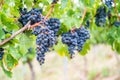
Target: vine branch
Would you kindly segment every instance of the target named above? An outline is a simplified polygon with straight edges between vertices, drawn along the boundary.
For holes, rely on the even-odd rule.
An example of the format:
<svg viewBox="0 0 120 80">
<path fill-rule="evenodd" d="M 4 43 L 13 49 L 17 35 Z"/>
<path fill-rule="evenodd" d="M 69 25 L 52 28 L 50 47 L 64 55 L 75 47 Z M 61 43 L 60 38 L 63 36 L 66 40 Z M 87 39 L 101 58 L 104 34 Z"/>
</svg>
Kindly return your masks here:
<svg viewBox="0 0 120 80">
<path fill-rule="evenodd" d="M 27 62 L 29 66 L 31 73 L 31 80 L 35 80 L 35 74 L 32 63 L 28 60 Z"/>
<path fill-rule="evenodd" d="M 16 32 L 8 38 L 4 40 L 1 42 L 0 41 L 0 46 L 4 45 L 6 43 L 12 39 L 16 36 L 24 31 L 28 28 L 29 25 L 30 27 L 30 20 L 25 26 Z"/>
<path fill-rule="evenodd" d="M 55 4 L 52 4 L 50 9 L 47 15 L 46 15 L 44 19 L 46 20 L 50 15 L 53 11 Z"/>
<path fill-rule="evenodd" d="M 30 25 L 30 21 L 22 28 L 13 34 L 8 38 L 4 40 L 1 42 L 0 41 L 0 46 L 1 46 L 8 42 L 19 34 L 26 30 L 30 28 L 31 29 L 32 29 L 37 26 L 41 24 L 42 23 L 44 22 L 42 21 L 45 21 L 50 15 L 53 11 L 53 9 L 55 5 L 55 3 L 50 5 L 52 6 L 51 7 L 49 11 L 45 17 L 44 20 L 34 24 L 32 25 Z"/>
<path fill-rule="evenodd" d="M 4 0 L 2 0 L 0 3 L 0 11 L 2 8 L 3 3 L 4 5 Z"/>
</svg>

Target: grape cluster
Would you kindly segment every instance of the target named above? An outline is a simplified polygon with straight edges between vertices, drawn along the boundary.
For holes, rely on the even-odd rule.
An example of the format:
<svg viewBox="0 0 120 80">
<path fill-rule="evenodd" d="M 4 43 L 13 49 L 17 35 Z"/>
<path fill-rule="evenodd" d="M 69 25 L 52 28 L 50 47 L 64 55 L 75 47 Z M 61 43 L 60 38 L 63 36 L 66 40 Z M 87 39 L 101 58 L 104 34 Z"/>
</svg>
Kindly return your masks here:
<svg viewBox="0 0 120 80">
<path fill-rule="evenodd" d="M 71 57 L 72 59 L 72 56 L 76 53 L 74 51 L 78 50 L 76 51 L 80 52 L 82 50 L 83 46 L 86 41 L 86 40 L 90 38 L 90 34 L 88 30 L 87 30 L 83 27 L 79 28 L 78 28 L 72 31 L 67 32 L 62 34 L 62 42 L 68 46 L 68 50 Z"/>
<path fill-rule="evenodd" d="M 106 11 L 106 7 L 105 6 L 101 6 L 97 9 L 96 13 L 95 18 L 96 16 L 95 20 L 95 24 L 98 26 L 103 26 L 106 22 L 106 18 L 107 14 Z"/>
<path fill-rule="evenodd" d="M 57 3 L 59 0 L 53 0 L 52 3 L 53 4 Z"/>
<path fill-rule="evenodd" d="M 49 19 L 42 24 L 45 26 L 40 27 L 42 26 L 38 26 L 34 28 L 33 33 L 34 34 L 37 36 L 36 42 L 37 46 L 37 52 L 36 50 L 37 57 L 37 59 L 39 62 L 41 66 L 43 64 L 45 59 L 44 60 L 45 54 L 45 53 L 49 51 L 49 48 L 53 46 L 56 42 L 57 37 L 57 33 L 60 27 L 60 20 L 56 18 L 51 18 Z"/>
<path fill-rule="evenodd" d="M 43 12 L 41 10 L 34 8 L 30 11 L 28 13 L 26 9 L 22 9 L 21 12 L 21 18 L 20 16 L 19 21 L 24 25 L 29 21 L 31 21 L 31 25 L 36 23 L 42 21 L 42 24 L 34 28 L 32 34 L 35 34 L 33 35 L 37 36 L 36 43 L 37 47 L 36 49 L 37 59 L 39 62 L 41 66 L 43 64 L 45 59 L 44 60 L 45 54 L 45 53 L 49 51 L 49 48 L 53 46 L 56 42 L 57 37 L 57 33 L 60 27 L 60 20 L 56 18 L 51 18 L 47 20 L 44 20 L 44 15 L 43 17 L 41 13 Z M 53 1 L 54 2 L 57 0 Z"/>
<path fill-rule="evenodd" d="M 41 26 L 38 26 L 34 28 L 32 34 L 36 35 L 37 36 L 40 32 Z"/>
<path fill-rule="evenodd" d="M 44 22 L 44 26 L 45 24 L 47 28 L 55 32 L 54 33 L 56 36 L 57 34 L 57 33 L 59 30 L 61 24 L 59 19 L 55 18 L 51 18 L 47 20 Z M 41 26 L 38 26 L 34 28 L 32 34 L 37 35 L 41 32 L 40 31 Z"/>
<path fill-rule="evenodd" d="M 116 21 L 112 24 L 116 27 L 120 27 L 120 22 L 118 21 Z"/>
<path fill-rule="evenodd" d="M 63 34 L 62 35 L 62 42 L 65 44 L 67 44 L 69 53 L 70 53 L 71 58 L 72 56 L 73 55 L 75 50 L 76 50 L 77 42 L 78 35 L 77 32 L 73 32 L 69 31 L 70 32 L 67 32 Z"/>
<path fill-rule="evenodd" d="M 49 51 L 49 48 L 53 46 L 56 42 L 57 32 L 59 31 L 60 25 L 60 20 L 56 18 L 51 18 L 47 20 L 43 23 L 44 27 L 39 26 L 35 27 L 32 33 L 37 36 L 36 42 L 37 46 L 37 52 L 36 50 L 37 55 L 37 59 L 39 62 L 41 66 L 43 64 L 45 59 L 44 60 L 45 54 L 45 53 Z"/>
<path fill-rule="evenodd" d="M 56 37 L 54 33 L 55 32 L 51 30 L 46 26 L 47 27 L 40 28 L 39 33 L 37 36 L 36 42 L 37 46 L 37 53 L 36 51 L 37 57 L 38 62 L 39 60 L 40 65 L 42 65 L 43 64 L 45 59 L 44 60 L 45 54 L 45 53 L 49 51 L 49 48 L 53 46 L 56 42 Z"/>
<path fill-rule="evenodd" d="M 27 14 L 27 8 L 19 8 L 20 14 L 20 15 L 24 15 Z"/>
<path fill-rule="evenodd" d="M 0 48 L 0 60 L 2 60 L 4 53 L 4 49 L 2 48 Z"/>
<path fill-rule="evenodd" d="M 26 8 L 24 8 L 24 9 L 20 9 L 21 16 L 20 17 L 18 20 L 20 22 L 21 22 L 23 26 L 26 25 L 28 21 L 31 21 L 31 25 L 36 23 L 42 20 L 43 20 L 44 17 L 41 15 L 42 11 L 42 9 L 35 8 L 31 9 L 28 13 Z"/>
<path fill-rule="evenodd" d="M 49 29 L 54 31 L 55 35 L 57 35 L 58 30 L 59 32 L 60 24 L 60 20 L 56 18 L 51 18 L 45 22 L 45 26 L 46 24 Z"/>
<path fill-rule="evenodd" d="M 57 37 L 57 33 L 59 29 L 60 25 L 60 23 L 59 19 L 54 18 L 50 18 L 50 19 L 44 22 L 44 26 L 39 26 L 35 27 L 32 33 L 37 36 L 36 42 L 37 46 L 36 52 L 37 56 L 37 59 L 39 62 L 41 66 L 44 62 L 45 58 L 43 57 L 45 57 L 45 53 L 49 51 L 49 48 L 53 46 L 56 42 Z"/>
<path fill-rule="evenodd" d="M 111 8 L 114 3 L 114 0 L 105 0 L 105 3 L 108 8 Z"/>
</svg>

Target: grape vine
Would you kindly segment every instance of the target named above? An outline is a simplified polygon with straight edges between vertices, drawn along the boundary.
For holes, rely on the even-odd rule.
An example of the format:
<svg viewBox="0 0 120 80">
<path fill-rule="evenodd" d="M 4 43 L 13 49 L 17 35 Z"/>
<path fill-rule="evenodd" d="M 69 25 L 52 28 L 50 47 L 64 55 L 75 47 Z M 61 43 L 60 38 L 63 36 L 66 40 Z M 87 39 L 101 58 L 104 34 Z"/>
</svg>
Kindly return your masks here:
<svg viewBox="0 0 120 80">
<path fill-rule="evenodd" d="M 69 1 L 67 0 L 61 0 L 61 1 L 57 0 L 29 0 L 31 1 L 23 0 L 10 0 L 6 1 L 2 0 L 2 2 L 0 2 L 0 59 L 7 70 L 11 71 L 11 70 L 26 53 L 32 53 L 37 56 L 36 57 L 37 61 L 42 65 L 45 61 L 45 57 L 47 53 L 53 50 L 57 52 L 58 54 L 63 55 L 70 56 L 71 59 L 74 56 L 76 52 L 82 55 L 85 55 L 90 48 L 90 43 L 94 44 L 102 42 L 101 43 L 105 42 L 106 43 L 110 43 L 113 49 L 120 53 L 120 47 L 117 45 L 120 44 L 119 40 L 120 16 L 119 17 L 120 9 L 120 5 L 118 0 L 97 0 L 88 0 L 88 2 L 85 0 L 78 0 L 78 3 L 74 0 Z M 7 65 L 6 63 L 10 61 L 7 57 L 11 57 L 11 64 Z M 29 49 L 31 46 L 32 45 L 33 50 Z M 30 31 L 25 31 L 25 30 L 29 30 Z M 12 54 L 12 53 L 16 53 L 17 54 Z M 4 52 L 6 53 L 4 56 Z M 8 65 L 12 65 L 12 67 L 10 66 Z M 23 33 L 20 35 L 18 34 Z M 58 5 L 57 3 L 59 1 Z M 101 27 L 103 26 L 104 28 Z M 7 62 L 2 62 L 5 61 Z"/>
</svg>

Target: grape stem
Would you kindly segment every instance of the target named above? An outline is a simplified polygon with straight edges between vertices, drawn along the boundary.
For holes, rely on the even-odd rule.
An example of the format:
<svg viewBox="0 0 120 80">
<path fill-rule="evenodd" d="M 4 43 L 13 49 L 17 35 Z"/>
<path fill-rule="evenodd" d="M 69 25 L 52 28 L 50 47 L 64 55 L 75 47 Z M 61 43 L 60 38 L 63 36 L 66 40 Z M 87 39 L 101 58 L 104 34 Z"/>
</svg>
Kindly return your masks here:
<svg viewBox="0 0 120 80">
<path fill-rule="evenodd" d="M 114 0 L 115 7 L 114 5 L 115 12 L 118 16 L 118 17 L 120 21 L 120 17 L 116 6 L 116 0 Z"/>
<path fill-rule="evenodd" d="M 28 21 L 28 23 L 22 28 L 16 32 L 8 38 L 4 40 L 1 42 L 0 41 L 0 46 L 1 46 L 8 42 L 19 34 L 28 29 L 32 29 L 44 22 L 50 15 L 53 11 L 53 9 L 55 5 L 55 3 L 50 5 L 52 6 L 51 7 L 49 11 L 45 17 L 44 20 L 39 22 L 32 25 L 30 25 L 30 21 Z"/>
<path fill-rule="evenodd" d="M 85 17 L 87 10 L 85 7 L 84 12 L 82 16 L 82 21 L 80 27 L 81 29 L 83 21 Z M 74 32 L 76 28 L 72 28 L 71 32 L 74 33 Z"/>
<path fill-rule="evenodd" d="M 82 21 L 80 27 L 81 29 L 83 21 L 85 17 L 87 10 L 85 6 L 84 12 L 82 17 Z"/>
<path fill-rule="evenodd" d="M 0 3 L 0 11 L 2 8 L 3 3 L 4 5 L 4 0 L 2 0 Z"/>
<path fill-rule="evenodd" d="M 45 17 L 44 20 L 46 20 L 50 15 L 53 11 L 55 4 L 52 4 L 50 9 L 48 13 Z"/>
</svg>

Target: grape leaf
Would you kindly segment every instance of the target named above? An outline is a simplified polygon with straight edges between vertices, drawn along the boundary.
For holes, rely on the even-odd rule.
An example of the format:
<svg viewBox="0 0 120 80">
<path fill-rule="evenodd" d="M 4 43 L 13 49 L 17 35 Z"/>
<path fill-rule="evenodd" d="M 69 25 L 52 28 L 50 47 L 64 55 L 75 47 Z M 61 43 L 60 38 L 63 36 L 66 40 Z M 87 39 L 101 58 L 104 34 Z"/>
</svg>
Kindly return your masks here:
<svg viewBox="0 0 120 80">
<path fill-rule="evenodd" d="M 2 61 L 0 61 L 0 66 L 1 64 L 2 69 L 7 76 L 11 78 L 12 76 L 12 72 L 9 71 L 5 69 L 5 68 Z"/>
<path fill-rule="evenodd" d="M 5 34 L 3 30 L 2 31 L 2 26 L 0 24 L 0 39 L 4 39 L 5 38 Z"/>
<path fill-rule="evenodd" d="M 6 52 L 6 56 L 5 54 L 3 59 L 4 59 L 5 66 L 6 64 L 7 69 L 11 71 L 18 63 L 18 62 L 11 54 L 7 53 Z"/>
<path fill-rule="evenodd" d="M 90 43 L 86 42 L 83 47 L 82 52 L 81 50 L 79 54 L 81 55 L 83 55 L 87 54 L 87 53 L 90 49 Z"/>
<path fill-rule="evenodd" d="M 62 5 L 61 3 L 61 8 L 63 9 L 67 6 L 68 0 L 61 0 Z"/>
<path fill-rule="evenodd" d="M 68 55 L 69 51 L 68 53 L 68 49 L 66 45 L 61 42 L 61 40 L 59 40 L 57 44 L 57 45 L 54 46 L 55 51 L 60 55 L 63 56 Z"/>
</svg>

